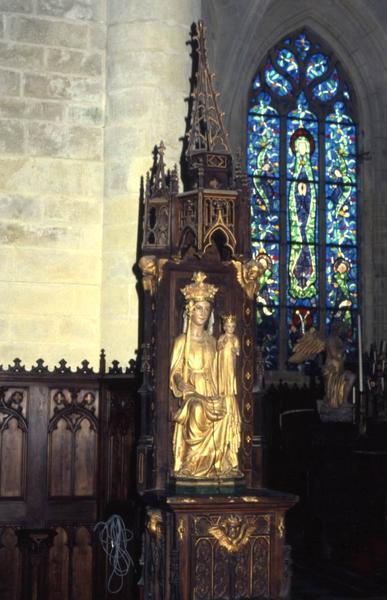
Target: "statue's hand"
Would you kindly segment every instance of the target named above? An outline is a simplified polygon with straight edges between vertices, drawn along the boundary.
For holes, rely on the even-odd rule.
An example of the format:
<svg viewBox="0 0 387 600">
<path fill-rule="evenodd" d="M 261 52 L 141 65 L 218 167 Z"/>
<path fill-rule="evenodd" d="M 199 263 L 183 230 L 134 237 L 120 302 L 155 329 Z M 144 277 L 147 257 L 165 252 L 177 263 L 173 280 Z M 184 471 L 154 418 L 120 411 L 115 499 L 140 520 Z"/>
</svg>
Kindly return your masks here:
<svg viewBox="0 0 387 600">
<path fill-rule="evenodd" d="M 181 393 L 185 394 L 194 393 L 195 389 L 193 385 L 187 382 L 184 382 L 182 375 L 180 373 L 176 373 L 174 379 L 176 386 Z"/>
<path fill-rule="evenodd" d="M 214 418 L 214 420 L 221 420 L 226 414 L 226 408 L 224 403 L 224 399 L 221 397 L 211 397 L 213 398 L 209 398 L 211 410 L 211 412 Z"/>
<path fill-rule="evenodd" d="M 195 389 L 193 385 L 188 383 L 181 382 L 179 385 L 179 390 L 185 394 L 195 393 Z"/>
</svg>

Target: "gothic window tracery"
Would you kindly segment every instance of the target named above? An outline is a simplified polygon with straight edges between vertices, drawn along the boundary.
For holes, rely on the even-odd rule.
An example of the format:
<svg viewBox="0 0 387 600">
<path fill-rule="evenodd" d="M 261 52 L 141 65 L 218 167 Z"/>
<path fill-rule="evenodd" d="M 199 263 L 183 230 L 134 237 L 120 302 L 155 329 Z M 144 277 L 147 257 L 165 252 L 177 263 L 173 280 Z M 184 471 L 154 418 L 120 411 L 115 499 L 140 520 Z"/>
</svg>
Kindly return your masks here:
<svg viewBox="0 0 387 600">
<path fill-rule="evenodd" d="M 266 367 L 271 369 L 284 368 L 295 341 L 311 327 L 324 331 L 329 330 L 334 320 L 340 320 L 345 326 L 349 352 L 353 351 L 358 305 L 358 260 L 357 237 L 358 209 L 357 178 L 357 131 L 354 95 L 338 61 L 312 33 L 302 31 L 284 39 L 271 50 L 255 76 L 250 91 L 248 121 L 247 168 L 252 190 L 252 244 L 254 256 L 266 253 L 271 259 L 270 272 L 265 274 L 258 297 L 258 340 L 264 351 Z"/>
</svg>

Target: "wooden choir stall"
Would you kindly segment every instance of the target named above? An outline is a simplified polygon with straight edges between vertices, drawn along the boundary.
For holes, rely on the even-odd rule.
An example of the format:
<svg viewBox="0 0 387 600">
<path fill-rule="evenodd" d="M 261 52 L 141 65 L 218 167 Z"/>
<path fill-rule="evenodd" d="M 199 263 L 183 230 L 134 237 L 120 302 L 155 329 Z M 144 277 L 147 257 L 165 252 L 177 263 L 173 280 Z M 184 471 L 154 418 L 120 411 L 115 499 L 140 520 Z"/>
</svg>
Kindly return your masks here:
<svg viewBox="0 0 387 600">
<path fill-rule="evenodd" d="M 142 343 L 141 430 L 137 453 L 137 483 L 146 511 L 144 554 L 143 596 L 146 600 L 191 599 L 284 598 L 287 582 L 285 563 L 285 513 L 298 499 L 294 496 L 262 488 L 262 450 L 255 429 L 253 389 L 255 357 L 255 295 L 270 260 L 263 251 L 252 259 L 250 241 L 250 202 L 248 181 L 239 164 L 234 164 L 208 65 L 203 23 L 199 23 L 193 45 L 196 61 L 189 129 L 185 148 L 184 191 L 179 193 L 177 170 L 167 171 L 164 160 L 164 144 L 158 147 L 152 171 L 146 182 L 141 250 L 138 264 L 143 286 Z"/>
</svg>

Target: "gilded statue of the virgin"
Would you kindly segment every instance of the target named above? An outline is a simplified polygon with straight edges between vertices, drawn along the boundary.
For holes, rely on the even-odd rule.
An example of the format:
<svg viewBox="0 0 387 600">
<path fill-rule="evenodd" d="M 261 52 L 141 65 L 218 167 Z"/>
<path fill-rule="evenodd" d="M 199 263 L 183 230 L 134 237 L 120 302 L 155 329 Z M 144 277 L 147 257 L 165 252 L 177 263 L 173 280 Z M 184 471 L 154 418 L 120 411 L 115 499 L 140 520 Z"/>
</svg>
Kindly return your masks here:
<svg viewBox="0 0 387 600">
<path fill-rule="evenodd" d="M 235 397 L 236 391 L 236 383 L 225 386 L 225 381 L 235 381 L 235 360 L 224 361 L 226 342 L 236 348 L 239 344 L 232 330 L 232 338 L 225 340 L 217 348 L 217 341 L 207 327 L 211 317 L 213 300 L 218 290 L 214 285 L 204 282 L 206 275 L 200 272 L 193 275 L 192 282 L 181 290 L 186 300 L 185 313 L 185 331 L 175 339 L 172 353 L 170 371 L 170 387 L 175 397 L 180 400 L 180 406 L 174 416 L 173 452 L 174 456 L 174 474 L 177 479 L 234 479 L 241 476 L 238 463 L 238 451 L 240 443 L 240 415 Z"/>
</svg>

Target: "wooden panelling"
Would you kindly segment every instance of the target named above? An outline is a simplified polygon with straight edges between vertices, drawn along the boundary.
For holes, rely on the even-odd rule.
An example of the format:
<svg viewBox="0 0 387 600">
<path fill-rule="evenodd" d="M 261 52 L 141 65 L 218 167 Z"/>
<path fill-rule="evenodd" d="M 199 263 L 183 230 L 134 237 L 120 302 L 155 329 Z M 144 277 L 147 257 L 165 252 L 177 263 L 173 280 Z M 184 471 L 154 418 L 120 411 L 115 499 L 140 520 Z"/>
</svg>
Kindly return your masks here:
<svg viewBox="0 0 387 600">
<path fill-rule="evenodd" d="M 98 393 L 94 390 L 60 389 L 62 390 L 51 390 L 49 434 L 48 453 L 50 496 L 96 496 L 96 472 L 98 449 Z"/>
<path fill-rule="evenodd" d="M 69 566 L 69 557 L 68 536 L 65 530 L 60 527 L 56 529 L 56 535 L 52 546 L 49 552 L 49 566 L 48 579 L 49 583 L 48 587 L 49 591 L 49 600 L 69 600 L 69 583 L 70 579 Z"/>
<path fill-rule="evenodd" d="M 96 468 L 97 448 L 97 433 L 92 423 L 85 417 L 78 425 L 77 429 L 74 436 L 74 492 L 74 496 L 91 496 L 95 495 Z"/>
<path fill-rule="evenodd" d="M 23 482 L 24 433 L 19 427 L 18 420 L 14 417 L 10 417 L 2 428 L 1 437 L 0 470 L 0 496 L 23 497 Z"/>
<path fill-rule="evenodd" d="M 112 373 L 93 374 L 85 361 L 76 373 L 71 372 L 65 361 L 61 361 L 56 373 L 49 373 L 41 363 L 28 373 L 17 360 L 14 369 L 6 373 L 0 368 L 0 600 L 108 600 L 106 559 L 97 537 L 93 535 L 94 523 L 111 515 L 110 502 L 119 501 L 119 507 L 114 504 L 114 512 L 121 511 L 133 529 L 136 513 L 128 514 L 135 495 L 133 460 L 135 454 L 136 396 L 138 381 L 132 369 L 124 374 L 116 363 Z M 116 600 L 134 596 L 134 579 L 131 574 L 120 593 L 114 596 Z"/>
<path fill-rule="evenodd" d="M 0 390 L 0 497 L 5 497 L 22 498 L 25 493 L 25 472 L 26 438 L 27 427 L 26 416 L 27 395 L 25 390 L 12 387 L 9 388 L 3 387 Z"/>
<path fill-rule="evenodd" d="M 51 432 L 49 440 L 49 490 L 50 496 L 71 496 L 72 452 L 72 447 L 73 435 L 67 423 L 64 419 L 60 419 L 56 424 L 56 428 Z"/>
<path fill-rule="evenodd" d="M 108 451 L 109 477 L 108 487 L 109 493 L 109 499 L 118 501 L 125 502 L 129 496 L 130 491 L 135 485 L 135 444 L 133 423 L 135 419 L 135 405 L 132 398 L 117 391 L 111 395 L 110 408 Z"/>
<path fill-rule="evenodd" d="M 10 527 L 0 530 L 0 598 L 3 600 L 20 600 L 21 594 L 21 553 L 17 545 L 18 541 L 14 529 Z"/>
<path fill-rule="evenodd" d="M 82 527 L 77 530 L 75 537 L 75 546 L 73 551 L 72 564 L 73 597 L 79 600 L 92 600 L 93 596 L 93 572 L 92 549 L 90 544 L 91 538 L 89 531 L 84 527 Z"/>
</svg>

